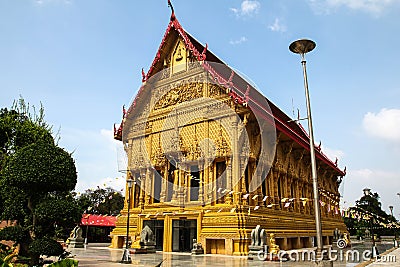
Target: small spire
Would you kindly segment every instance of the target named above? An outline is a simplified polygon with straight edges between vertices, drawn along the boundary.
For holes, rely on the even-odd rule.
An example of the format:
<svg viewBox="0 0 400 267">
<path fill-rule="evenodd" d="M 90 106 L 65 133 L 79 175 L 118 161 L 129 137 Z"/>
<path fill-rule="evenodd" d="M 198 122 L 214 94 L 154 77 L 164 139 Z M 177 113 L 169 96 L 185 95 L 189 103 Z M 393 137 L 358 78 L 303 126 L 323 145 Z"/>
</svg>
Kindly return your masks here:
<svg viewBox="0 0 400 267">
<path fill-rule="evenodd" d="M 249 84 L 247 84 L 246 91 L 245 90 L 245 94 L 246 102 L 248 100 L 249 96 L 250 88 Z"/>
<path fill-rule="evenodd" d="M 175 18 L 174 9 L 172 5 L 171 0 L 168 0 L 168 7 L 172 8 L 171 9 L 171 20 L 174 20 Z"/>
<path fill-rule="evenodd" d="M 201 55 L 201 60 L 205 60 L 206 58 L 206 53 L 208 48 L 208 44 L 206 42 L 206 44 Z"/>
<path fill-rule="evenodd" d="M 145 82 L 146 80 L 146 75 L 143 68 L 142 69 L 141 71 L 142 75 L 142 82 Z"/>
<path fill-rule="evenodd" d="M 321 149 L 322 143 L 322 141 L 320 141 L 318 146 L 317 147 L 317 148 L 320 152 Z"/>
<path fill-rule="evenodd" d="M 230 76 L 228 80 L 228 83 L 231 83 L 233 79 L 235 73 L 232 69 L 231 72 Z"/>
</svg>

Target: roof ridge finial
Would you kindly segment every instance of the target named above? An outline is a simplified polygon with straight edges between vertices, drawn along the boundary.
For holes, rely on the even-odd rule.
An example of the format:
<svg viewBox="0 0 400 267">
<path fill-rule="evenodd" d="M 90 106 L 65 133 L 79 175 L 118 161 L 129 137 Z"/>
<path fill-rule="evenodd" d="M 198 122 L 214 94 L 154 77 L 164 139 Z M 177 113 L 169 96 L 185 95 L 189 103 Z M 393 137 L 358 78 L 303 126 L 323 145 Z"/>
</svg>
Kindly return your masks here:
<svg viewBox="0 0 400 267">
<path fill-rule="evenodd" d="M 168 7 L 172 8 L 171 9 L 171 19 L 170 17 L 171 21 L 176 19 L 175 18 L 175 17 L 173 5 L 172 6 L 171 0 L 168 0 Z"/>
<path fill-rule="evenodd" d="M 146 72 L 145 74 L 144 69 L 143 67 L 141 71 L 142 77 L 142 82 L 145 82 L 146 80 Z"/>
</svg>

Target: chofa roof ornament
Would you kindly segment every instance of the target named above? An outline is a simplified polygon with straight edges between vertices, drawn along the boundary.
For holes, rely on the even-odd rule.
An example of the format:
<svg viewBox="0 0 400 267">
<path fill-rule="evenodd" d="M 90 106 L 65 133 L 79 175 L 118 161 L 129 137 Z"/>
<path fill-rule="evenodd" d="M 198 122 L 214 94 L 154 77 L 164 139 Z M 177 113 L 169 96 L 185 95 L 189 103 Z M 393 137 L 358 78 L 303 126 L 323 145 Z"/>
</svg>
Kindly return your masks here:
<svg viewBox="0 0 400 267">
<path fill-rule="evenodd" d="M 168 7 L 172 8 L 171 9 L 171 16 L 170 20 L 173 21 L 171 20 L 175 20 L 175 18 L 174 9 L 170 0 L 168 0 Z"/>
</svg>

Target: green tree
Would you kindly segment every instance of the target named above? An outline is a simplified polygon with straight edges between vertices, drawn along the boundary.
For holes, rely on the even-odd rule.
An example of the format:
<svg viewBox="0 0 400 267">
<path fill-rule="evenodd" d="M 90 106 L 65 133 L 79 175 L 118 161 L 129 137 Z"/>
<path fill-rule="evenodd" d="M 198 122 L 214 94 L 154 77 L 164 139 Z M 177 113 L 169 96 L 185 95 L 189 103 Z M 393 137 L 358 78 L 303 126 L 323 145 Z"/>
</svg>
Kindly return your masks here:
<svg viewBox="0 0 400 267">
<path fill-rule="evenodd" d="M 39 141 L 54 144 L 54 140 L 51 133 L 51 127 L 44 121 L 44 110 L 42 105 L 37 112 L 33 106 L 34 113 L 32 116 L 28 103 L 27 105 L 22 98 L 15 102 L 9 111 L 7 108 L 0 109 L 0 157 L 1 163 L 9 156 L 15 153 L 19 149 L 25 146 Z M 0 163 L 0 171 L 3 166 L 4 165 Z"/>
<path fill-rule="evenodd" d="M 76 170 L 74 161 L 69 153 L 56 145 L 51 134 L 51 129 L 44 120 L 44 112 L 42 107 L 38 114 L 29 114 L 29 106 L 21 99 L 11 110 L 4 109 L 0 110 L 0 155 L 1 159 L 0 170 L 0 192 L 1 200 L 0 213 L 1 219 L 13 220 L 17 222 L 17 227 L 7 227 L 0 231 L 0 240 L 5 239 L 15 241 L 21 245 L 20 254 L 31 258 L 31 265 L 37 265 L 39 258 L 39 253 L 47 252 L 46 256 L 60 252 L 61 245 L 54 241 L 57 232 L 61 238 L 79 221 L 81 215 L 78 204 L 71 192 L 75 187 L 77 180 Z"/>
<path fill-rule="evenodd" d="M 97 187 L 96 189 L 92 190 L 93 189 L 88 189 L 82 194 L 77 198 L 81 206 L 83 211 L 86 211 L 86 213 L 94 214 L 111 215 L 115 215 L 119 214 L 123 207 L 124 203 L 124 199 L 123 195 L 119 192 L 110 187 L 104 188 Z"/>
<path fill-rule="evenodd" d="M 370 230 L 371 224 L 374 229 L 374 234 L 378 236 L 387 235 L 393 235 L 393 230 L 383 226 L 393 221 L 392 216 L 387 214 L 386 212 L 382 210 L 381 205 L 379 194 L 371 192 L 369 195 L 363 195 L 360 199 L 356 201 L 355 207 L 351 207 L 348 212 L 349 216 L 348 217 L 344 217 L 344 221 L 351 235 L 354 235 L 359 237 L 364 235 L 366 229 Z"/>
</svg>

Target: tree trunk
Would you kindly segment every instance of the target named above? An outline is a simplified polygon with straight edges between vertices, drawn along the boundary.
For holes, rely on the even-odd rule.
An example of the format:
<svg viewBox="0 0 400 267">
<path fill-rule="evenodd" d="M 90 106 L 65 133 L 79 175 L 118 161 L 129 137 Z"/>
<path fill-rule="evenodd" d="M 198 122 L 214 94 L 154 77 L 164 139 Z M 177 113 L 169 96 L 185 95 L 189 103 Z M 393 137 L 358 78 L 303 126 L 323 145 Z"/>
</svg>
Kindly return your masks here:
<svg viewBox="0 0 400 267">
<path fill-rule="evenodd" d="M 35 239 L 36 236 L 35 231 L 36 221 L 36 217 L 33 211 L 34 210 L 33 203 L 31 197 L 30 198 L 29 196 L 27 205 L 32 215 L 32 230 L 30 231 L 30 235 L 32 239 Z"/>
<path fill-rule="evenodd" d="M 30 258 L 30 266 L 36 266 L 40 263 L 39 262 L 40 255 L 39 255 L 32 253 L 29 252 L 29 244 L 35 239 L 36 235 L 35 231 L 36 221 L 36 217 L 34 213 L 33 201 L 32 200 L 29 196 L 27 205 L 32 215 L 32 229 L 29 234 L 30 234 L 30 241 L 26 245 L 26 249 L 28 254 Z"/>
</svg>

